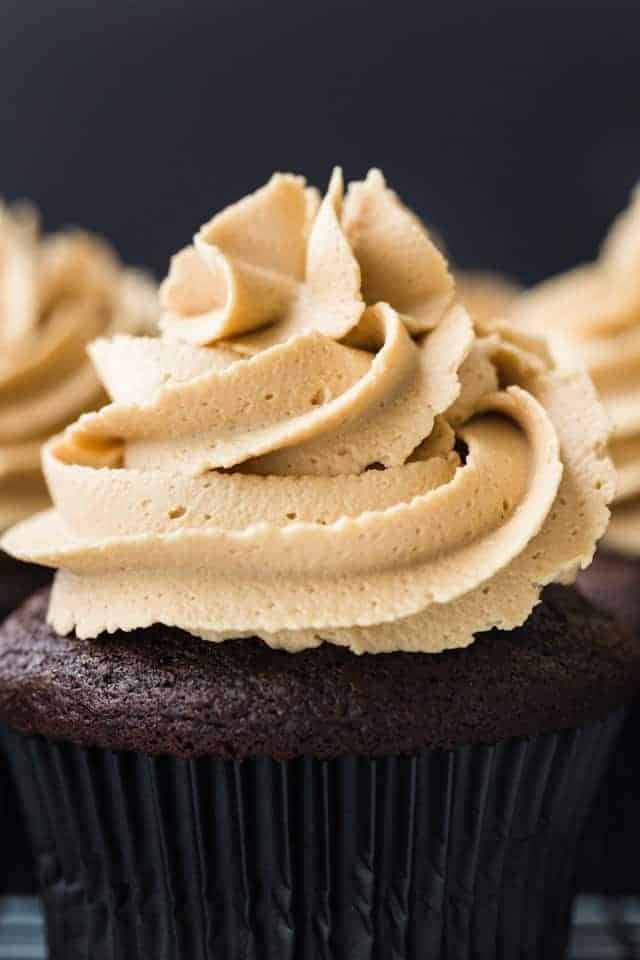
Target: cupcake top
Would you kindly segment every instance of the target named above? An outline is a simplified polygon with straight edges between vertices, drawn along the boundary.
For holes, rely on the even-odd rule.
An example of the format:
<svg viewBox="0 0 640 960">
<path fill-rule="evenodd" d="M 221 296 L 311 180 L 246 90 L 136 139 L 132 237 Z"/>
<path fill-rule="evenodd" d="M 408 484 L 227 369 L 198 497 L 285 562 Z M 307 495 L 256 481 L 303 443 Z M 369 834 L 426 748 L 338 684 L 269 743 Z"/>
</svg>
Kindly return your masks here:
<svg viewBox="0 0 640 960">
<path fill-rule="evenodd" d="M 155 293 L 150 282 L 135 272 L 123 270 L 108 247 L 101 241 L 82 232 L 65 232 L 40 240 L 35 215 L 28 209 L 10 210 L 0 204 L 0 530 L 47 505 L 49 499 L 40 468 L 40 447 L 43 442 L 87 410 L 100 406 L 105 400 L 104 392 L 86 355 L 86 344 L 102 334 L 123 331 L 150 330 L 157 310 Z"/>
<path fill-rule="evenodd" d="M 615 507 L 605 542 L 615 550 L 640 556 L 640 184 L 634 192 L 630 206 L 614 223 L 595 262 L 577 268 L 543 283 L 524 294 L 517 300 L 510 318 L 522 328 L 547 335 L 557 364 L 571 370 L 579 362 L 587 366 L 613 427 L 611 451 L 618 474 Z"/>
<path fill-rule="evenodd" d="M 359 652 L 434 651 L 467 645 L 479 631 L 522 624 L 551 580 L 570 580 L 589 562 L 607 523 L 615 476 L 606 452 L 607 428 L 590 379 L 582 372 L 558 372 L 541 343 L 504 325 L 476 326 L 456 299 L 453 278 L 422 225 L 374 171 L 343 194 L 341 171 L 335 171 L 323 200 L 299 177 L 277 174 L 261 189 L 214 217 L 175 258 L 161 290 L 163 337 L 159 340 L 118 337 L 93 344 L 91 356 L 112 402 L 97 413 L 85 415 L 46 447 L 42 461 L 56 508 L 18 526 L 3 539 L 5 549 L 20 557 L 59 568 L 48 613 L 54 630 L 86 637 L 162 623 L 211 640 L 257 635 L 270 645 L 296 651 L 328 641 Z"/>
</svg>

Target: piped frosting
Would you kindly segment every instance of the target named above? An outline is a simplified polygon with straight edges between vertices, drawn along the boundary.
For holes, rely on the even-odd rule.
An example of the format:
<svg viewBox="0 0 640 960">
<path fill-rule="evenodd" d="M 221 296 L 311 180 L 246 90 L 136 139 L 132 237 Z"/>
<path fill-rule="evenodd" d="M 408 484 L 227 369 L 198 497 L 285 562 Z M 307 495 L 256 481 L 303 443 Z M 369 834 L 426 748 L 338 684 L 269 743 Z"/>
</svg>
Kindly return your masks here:
<svg viewBox="0 0 640 960">
<path fill-rule="evenodd" d="M 341 173 L 336 170 L 323 200 L 298 177 L 277 174 L 259 191 L 217 215 L 175 259 L 161 290 L 163 339 L 118 337 L 93 344 L 91 356 L 112 402 L 97 413 L 85 415 L 45 448 L 43 462 L 55 507 L 9 532 L 3 546 L 18 556 L 58 568 L 49 615 L 54 629 L 85 637 L 162 622 L 215 641 L 256 634 L 271 645 L 294 651 L 331 641 L 359 652 L 440 650 L 467 645 L 478 632 L 496 626 L 508 629 L 524 621 L 549 581 L 570 579 L 589 561 L 606 526 L 615 477 L 606 452 L 607 427 L 588 376 L 557 371 L 542 343 L 501 324 L 485 329 L 457 302 L 452 276 L 424 227 L 387 186 L 377 170 L 343 194 Z"/>
</svg>

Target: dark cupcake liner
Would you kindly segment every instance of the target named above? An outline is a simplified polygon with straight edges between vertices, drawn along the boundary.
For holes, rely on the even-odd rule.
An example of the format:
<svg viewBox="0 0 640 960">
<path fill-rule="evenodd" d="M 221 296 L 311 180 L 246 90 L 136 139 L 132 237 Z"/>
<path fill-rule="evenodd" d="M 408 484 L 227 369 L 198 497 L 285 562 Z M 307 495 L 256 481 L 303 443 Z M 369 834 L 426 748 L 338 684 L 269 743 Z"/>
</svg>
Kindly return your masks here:
<svg viewBox="0 0 640 960">
<path fill-rule="evenodd" d="M 21 810 L 10 775 L 7 761 L 0 752 L 0 895 L 34 893 L 37 887 L 33 863 Z M 7 616 L 28 596 L 50 579 L 51 572 L 43 568 L 19 562 L 0 549 L 0 622 Z"/>
<path fill-rule="evenodd" d="M 599 792 L 587 825 L 578 866 L 578 889 L 583 892 L 612 896 L 640 895 L 640 762 L 638 751 L 640 732 L 640 700 L 630 708 L 602 787 Z M 608 611 L 629 627 L 640 643 L 640 558 L 599 549 L 592 565 L 579 575 L 578 584 L 582 592 L 597 606 Z"/>
<path fill-rule="evenodd" d="M 46 909 L 51 960 L 149 960 L 365 960 L 559 958 L 564 955 L 568 932 L 576 844 L 622 719 L 622 710 L 604 720 L 579 729 L 446 751 L 428 750 L 414 756 L 373 759 L 349 756 L 323 761 L 308 757 L 281 763 L 264 757 L 237 762 L 209 757 L 192 760 L 105 751 L 3 731 L 30 821 Z"/>
<path fill-rule="evenodd" d="M 34 861 L 21 803 L 17 794 L 7 759 L 2 752 L 0 743 L 0 896 L 34 894 L 37 890 L 37 881 Z"/>
<path fill-rule="evenodd" d="M 638 743 L 640 739 L 640 701 L 636 701 L 629 709 L 603 783 L 598 792 L 585 829 L 584 842 L 580 846 L 577 871 L 578 889 L 582 892 L 614 896 L 640 895 L 640 761 L 638 757 Z"/>
</svg>

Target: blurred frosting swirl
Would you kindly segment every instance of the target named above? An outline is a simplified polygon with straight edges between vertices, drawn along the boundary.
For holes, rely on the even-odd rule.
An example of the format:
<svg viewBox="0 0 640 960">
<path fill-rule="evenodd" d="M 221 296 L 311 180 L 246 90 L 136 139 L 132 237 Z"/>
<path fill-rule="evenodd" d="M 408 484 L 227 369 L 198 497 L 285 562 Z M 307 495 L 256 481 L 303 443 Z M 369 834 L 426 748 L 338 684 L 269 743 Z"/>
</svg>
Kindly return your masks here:
<svg viewBox="0 0 640 960">
<path fill-rule="evenodd" d="M 613 224 L 596 261 L 549 280 L 522 295 L 515 304 L 509 317 L 523 329 L 547 335 L 557 363 L 567 369 L 583 363 L 592 377 L 613 428 L 610 450 L 618 473 L 617 489 L 612 519 L 605 538 L 606 545 L 625 553 L 640 555 L 640 184 L 634 192 L 630 206 Z"/>
<path fill-rule="evenodd" d="M 35 215 L 25 208 L 12 211 L 0 204 L 0 530 L 47 505 L 49 499 L 40 467 L 40 445 L 86 410 L 100 406 L 106 398 L 86 353 L 86 344 L 100 335 L 117 331 L 150 331 L 157 312 L 155 291 L 149 281 L 132 271 L 123 271 L 106 245 L 95 238 L 80 232 L 60 233 L 40 241 Z"/>
<path fill-rule="evenodd" d="M 97 413 L 85 415 L 44 449 L 44 466 L 55 508 L 14 528 L 3 540 L 8 552 L 58 568 L 49 614 L 54 629 L 85 637 L 162 622 L 214 641 L 255 634 L 271 645 L 295 651 L 327 641 L 363 651 L 434 651 L 469 644 L 475 633 L 493 626 L 508 628 L 524 622 L 547 582 L 571 579 L 590 559 L 607 522 L 613 483 L 604 419 L 588 376 L 557 372 L 540 342 L 504 326 L 476 327 L 455 297 L 453 278 L 422 225 L 374 171 L 344 194 L 338 169 L 323 200 L 298 177 L 276 174 L 265 187 L 214 217 L 174 259 L 161 291 L 163 339 L 116 337 L 91 346 L 93 362 L 112 402 Z"/>
<path fill-rule="evenodd" d="M 518 286 L 513 282 L 500 274 L 489 271 L 473 270 L 461 270 L 455 272 L 456 295 L 458 300 L 463 303 L 475 324 L 485 324 L 497 318 L 504 318 L 520 291 Z"/>
</svg>

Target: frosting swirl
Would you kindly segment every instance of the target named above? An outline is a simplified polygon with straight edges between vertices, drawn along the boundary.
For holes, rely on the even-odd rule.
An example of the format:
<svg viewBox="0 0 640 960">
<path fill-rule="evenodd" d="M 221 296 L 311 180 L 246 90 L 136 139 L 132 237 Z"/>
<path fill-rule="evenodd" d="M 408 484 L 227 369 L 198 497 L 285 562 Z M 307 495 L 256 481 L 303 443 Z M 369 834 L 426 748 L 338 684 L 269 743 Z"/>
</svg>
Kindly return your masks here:
<svg viewBox="0 0 640 960">
<path fill-rule="evenodd" d="M 83 412 L 104 403 L 104 393 L 85 352 L 86 344 L 97 336 L 114 331 L 151 330 L 157 300 L 150 282 L 136 272 L 122 271 L 109 249 L 100 240 L 80 232 L 59 233 L 40 242 L 34 213 L 25 209 L 11 211 L 0 204 L 0 530 L 47 505 L 49 499 L 40 467 L 40 445 Z"/>
<path fill-rule="evenodd" d="M 93 343 L 91 356 L 112 402 L 97 413 L 85 415 L 44 448 L 43 464 L 56 508 L 21 524 L 3 539 L 7 551 L 58 568 L 49 614 L 54 629 L 84 637 L 161 622 L 216 641 L 251 634 L 292 652 L 328 641 L 360 651 L 437 651 L 470 643 L 475 633 L 495 625 L 508 629 L 525 620 L 548 581 L 571 579 L 590 559 L 607 522 L 613 479 L 602 413 L 587 375 L 558 373 L 541 343 L 504 326 L 484 331 L 455 300 L 454 280 L 423 226 L 374 171 L 344 194 L 338 170 L 322 202 L 300 177 L 276 174 L 265 187 L 214 217 L 173 261 L 161 291 L 163 339 L 116 338 Z"/>
<path fill-rule="evenodd" d="M 617 489 L 612 519 L 604 543 L 616 550 L 640 556 L 640 184 L 634 192 L 630 206 L 613 224 L 596 262 L 579 267 L 543 283 L 522 295 L 516 302 L 510 318 L 523 328 L 547 335 L 557 363 L 569 369 L 578 362 L 586 366 L 595 384 L 613 428 L 610 449 L 618 474 Z"/>
</svg>

